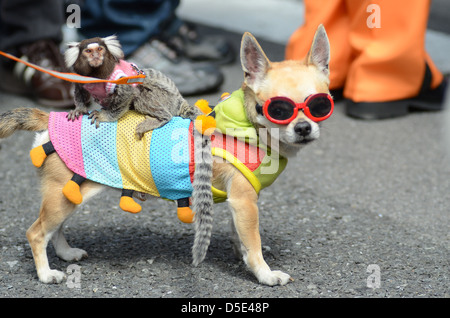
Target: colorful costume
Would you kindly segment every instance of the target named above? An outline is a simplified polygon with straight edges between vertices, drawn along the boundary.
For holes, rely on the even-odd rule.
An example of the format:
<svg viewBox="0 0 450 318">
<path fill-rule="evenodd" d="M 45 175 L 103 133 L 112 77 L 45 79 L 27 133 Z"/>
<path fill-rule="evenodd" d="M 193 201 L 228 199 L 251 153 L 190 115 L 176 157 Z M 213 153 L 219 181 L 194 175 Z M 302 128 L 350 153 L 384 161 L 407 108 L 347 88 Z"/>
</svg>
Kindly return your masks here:
<svg viewBox="0 0 450 318">
<path fill-rule="evenodd" d="M 71 171 L 87 179 L 116 188 L 121 188 L 148 193 L 155 196 L 159 196 L 172 200 L 189 197 L 192 191 L 191 182 L 194 169 L 193 158 L 193 145 L 192 124 L 190 120 L 179 117 L 175 117 L 168 123 L 160 128 L 148 133 L 139 141 L 135 135 L 135 127 L 146 117 L 136 112 L 128 112 L 116 122 L 103 122 L 98 129 L 94 126 L 86 115 L 73 122 L 68 121 L 65 113 L 54 112 L 50 114 L 49 123 L 49 133 L 50 139 L 57 153 Z"/>
<path fill-rule="evenodd" d="M 257 131 L 247 117 L 244 106 L 244 92 L 240 89 L 230 94 L 224 94 L 221 102 L 214 107 L 213 115 L 216 121 L 216 131 L 212 137 L 212 152 L 214 156 L 221 157 L 235 166 L 248 179 L 255 189 L 257 193 L 262 189 L 271 185 L 287 165 L 287 159 L 278 154 L 259 142 Z M 223 202 L 226 198 L 226 193 L 213 188 L 214 197 L 215 202 Z M 219 132 L 224 133 L 223 137 Z"/>
<path fill-rule="evenodd" d="M 139 141 L 135 134 L 136 127 L 146 116 L 130 110 L 116 122 L 102 122 L 98 129 L 91 122 L 87 114 L 74 121 L 68 121 L 66 117 L 67 113 L 57 112 L 50 113 L 48 129 L 51 142 L 32 149 L 31 154 L 33 164 L 39 167 L 50 153 L 56 151 L 68 168 L 76 174 L 66 186 L 65 196 L 74 203 L 79 204 L 81 200 L 73 200 L 73 193 L 78 193 L 81 182 L 87 179 L 116 188 L 123 189 L 120 207 L 129 212 L 140 212 L 140 205 L 138 211 L 127 209 L 133 191 L 143 192 L 159 197 L 178 201 L 180 205 L 187 205 L 192 192 L 192 184 L 195 167 L 194 152 L 193 122 L 177 116 L 163 126 L 147 133 Z M 255 129 L 245 122 L 245 112 L 243 108 L 243 93 L 239 90 L 232 94 L 230 98 L 216 106 L 214 111 L 221 128 L 227 135 L 217 131 L 211 136 L 213 156 L 221 157 L 232 164 L 247 177 L 257 193 L 263 188 L 271 184 L 286 166 L 287 159 L 259 145 Z M 215 202 L 224 202 L 228 196 L 225 192 L 212 188 Z M 122 206 L 122 199 L 129 201 Z M 236 124 L 231 126 L 230 121 Z"/>
</svg>

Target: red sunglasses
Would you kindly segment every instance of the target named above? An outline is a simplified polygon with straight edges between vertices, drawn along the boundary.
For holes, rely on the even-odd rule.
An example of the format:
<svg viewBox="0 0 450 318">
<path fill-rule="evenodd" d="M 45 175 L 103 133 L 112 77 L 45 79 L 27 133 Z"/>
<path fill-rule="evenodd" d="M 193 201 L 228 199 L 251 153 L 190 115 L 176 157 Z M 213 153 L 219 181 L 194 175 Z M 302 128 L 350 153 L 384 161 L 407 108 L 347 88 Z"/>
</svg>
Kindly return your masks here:
<svg viewBox="0 0 450 318">
<path fill-rule="evenodd" d="M 315 122 L 322 121 L 330 117 L 334 109 L 334 103 L 332 97 L 328 94 L 320 93 L 308 96 L 303 103 L 296 103 L 289 98 L 280 96 L 271 98 L 265 102 L 262 108 L 263 115 L 272 122 L 278 124 L 288 124 L 297 117 L 298 110 L 302 110 L 307 117 Z"/>
</svg>

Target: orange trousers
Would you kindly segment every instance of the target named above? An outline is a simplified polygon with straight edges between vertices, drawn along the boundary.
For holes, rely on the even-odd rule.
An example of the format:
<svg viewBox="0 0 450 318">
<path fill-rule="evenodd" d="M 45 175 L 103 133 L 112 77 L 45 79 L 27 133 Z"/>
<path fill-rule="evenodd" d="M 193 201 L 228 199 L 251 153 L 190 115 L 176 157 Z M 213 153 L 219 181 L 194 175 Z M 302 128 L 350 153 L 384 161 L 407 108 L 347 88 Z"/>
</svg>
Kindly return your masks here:
<svg viewBox="0 0 450 318">
<path fill-rule="evenodd" d="M 443 81 L 443 75 L 437 68 L 425 50 L 425 36 L 430 5 L 430 0 L 304 0 L 305 8 L 305 24 L 294 32 L 288 42 L 286 49 L 286 59 L 304 59 L 309 49 L 315 32 L 319 24 L 323 24 L 329 37 L 331 54 L 330 63 L 330 89 L 344 89 L 344 96 L 356 102 L 377 102 L 397 100 L 413 97 L 419 93 L 425 74 L 425 62 L 429 65 L 432 75 L 431 88 L 435 88 Z"/>
</svg>

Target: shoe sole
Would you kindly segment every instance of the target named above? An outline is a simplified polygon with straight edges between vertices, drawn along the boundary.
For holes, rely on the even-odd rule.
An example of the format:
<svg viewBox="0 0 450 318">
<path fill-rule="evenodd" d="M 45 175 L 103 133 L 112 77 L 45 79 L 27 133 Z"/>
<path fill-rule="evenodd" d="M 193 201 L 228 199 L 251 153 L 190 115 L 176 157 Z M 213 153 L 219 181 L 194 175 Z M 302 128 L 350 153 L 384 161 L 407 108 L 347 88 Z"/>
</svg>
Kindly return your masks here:
<svg viewBox="0 0 450 318">
<path fill-rule="evenodd" d="M 355 102 L 348 100 L 346 102 L 346 114 L 349 116 L 360 119 L 372 120 L 394 118 L 408 115 L 412 111 L 438 111 L 443 109 L 442 103 L 421 101 L 417 99 L 409 99 L 405 100 L 385 102 Z"/>
<path fill-rule="evenodd" d="M 193 86 L 192 83 L 186 83 L 186 85 L 179 84 L 177 87 L 182 95 L 185 96 L 191 96 L 208 93 L 214 91 L 215 91 L 222 85 L 224 81 L 224 77 L 222 73 L 217 73 L 215 78 L 211 78 L 211 81 L 207 82 L 205 82 L 201 85 L 202 86 L 198 85 Z"/>
</svg>

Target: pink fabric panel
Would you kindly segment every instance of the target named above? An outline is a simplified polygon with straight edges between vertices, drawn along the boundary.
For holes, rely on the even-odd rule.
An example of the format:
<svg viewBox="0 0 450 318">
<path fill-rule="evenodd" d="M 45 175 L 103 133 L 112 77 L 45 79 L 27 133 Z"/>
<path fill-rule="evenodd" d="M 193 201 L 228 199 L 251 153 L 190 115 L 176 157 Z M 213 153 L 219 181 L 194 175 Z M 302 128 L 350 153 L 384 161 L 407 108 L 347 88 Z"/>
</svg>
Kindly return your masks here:
<svg viewBox="0 0 450 318">
<path fill-rule="evenodd" d="M 56 151 L 60 157 L 65 163 L 70 170 L 84 177 L 86 177 L 83 160 L 81 138 L 81 130 L 82 116 L 73 122 L 66 119 L 67 113 L 65 112 L 51 112 L 49 119 L 49 136 Z"/>
</svg>

